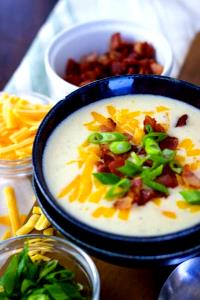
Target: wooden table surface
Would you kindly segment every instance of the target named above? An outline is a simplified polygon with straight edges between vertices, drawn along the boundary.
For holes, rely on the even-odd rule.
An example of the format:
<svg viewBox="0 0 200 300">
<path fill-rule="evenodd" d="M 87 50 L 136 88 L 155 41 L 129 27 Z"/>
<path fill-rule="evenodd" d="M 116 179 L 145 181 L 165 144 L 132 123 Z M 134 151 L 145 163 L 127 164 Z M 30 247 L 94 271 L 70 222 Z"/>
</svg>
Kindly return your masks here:
<svg viewBox="0 0 200 300">
<path fill-rule="evenodd" d="M 58 0 L 0 0 L 0 91 L 4 87 L 23 57 L 34 37 L 57 1 Z M 101 281 L 101 300 L 156 300 L 162 284 L 172 269 L 164 267 L 157 269 L 140 269 L 128 268 L 112 265 L 102 261 L 94 259 L 100 273 Z M 198 35 L 192 47 L 192 51 L 187 56 L 186 61 L 180 73 L 179 78 L 196 84 L 200 84 L 200 35 Z"/>
</svg>

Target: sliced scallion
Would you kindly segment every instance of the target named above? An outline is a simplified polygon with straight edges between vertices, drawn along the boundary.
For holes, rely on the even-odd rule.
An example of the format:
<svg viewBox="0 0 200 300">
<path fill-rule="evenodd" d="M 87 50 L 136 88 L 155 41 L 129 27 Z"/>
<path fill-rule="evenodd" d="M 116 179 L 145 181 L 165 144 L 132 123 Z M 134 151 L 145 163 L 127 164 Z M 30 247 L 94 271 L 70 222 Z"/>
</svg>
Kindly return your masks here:
<svg viewBox="0 0 200 300">
<path fill-rule="evenodd" d="M 164 185 L 154 181 L 147 178 L 144 178 L 143 180 L 144 184 L 153 189 L 166 194 L 167 196 L 169 193 L 169 192 L 168 188 Z"/>
<path fill-rule="evenodd" d="M 182 170 L 183 172 L 183 167 L 180 165 L 178 161 L 174 160 L 170 162 L 169 161 L 169 165 L 172 171 L 178 174 L 181 174 Z"/>
<path fill-rule="evenodd" d="M 131 152 L 131 158 L 133 159 L 133 163 L 137 165 L 139 167 L 141 167 L 148 158 L 149 157 L 141 157 L 134 152 Z"/>
<path fill-rule="evenodd" d="M 88 141 L 89 143 L 100 144 L 106 144 L 110 143 L 114 141 L 123 141 L 127 140 L 127 138 L 124 134 L 117 132 L 102 132 L 100 133 L 96 132 L 91 134 L 88 136 Z"/>
<path fill-rule="evenodd" d="M 142 174 L 141 172 L 141 177 L 145 180 L 146 178 L 152 180 L 153 180 L 157 177 L 161 175 L 163 170 L 163 165 L 161 165 L 156 168 L 149 168 L 143 169 Z"/>
<path fill-rule="evenodd" d="M 102 183 L 106 185 L 111 185 L 115 184 L 121 180 L 122 179 L 118 176 L 112 173 L 99 172 L 97 173 L 93 173 L 94 177 L 97 179 Z"/>
<path fill-rule="evenodd" d="M 129 160 L 126 160 L 125 163 L 125 165 L 121 167 L 118 168 L 119 171 L 123 174 L 127 176 L 134 176 L 136 174 L 141 172 L 142 168 L 139 166 L 138 166 Z"/>
<path fill-rule="evenodd" d="M 179 193 L 183 196 L 184 200 L 185 200 L 190 204 L 198 204 L 199 206 L 200 202 L 200 191 L 198 190 L 190 189 L 192 190 L 184 190 Z"/>
<path fill-rule="evenodd" d="M 148 155 L 156 155 L 162 152 L 161 151 L 161 150 L 158 144 L 155 140 L 151 138 L 147 138 L 146 140 L 145 138 L 145 142 L 144 144 L 145 150 Z"/>
<path fill-rule="evenodd" d="M 115 154 L 122 154 L 127 152 L 131 150 L 131 144 L 127 141 L 114 141 L 116 142 L 112 142 L 109 146 L 110 151 L 114 153 Z"/>
<path fill-rule="evenodd" d="M 129 191 L 131 184 L 130 180 L 126 178 L 122 179 L 116 184 L 111 187 L 107 192 L 105 196 L 106 199 L 111 199 L 118 198 L 123 196 Z"/>
<path fill-rule="evenodd" d="M 163 132 L 150 132 L 144 136 L 142 142 L 143 146 L 145 144 L 145 140 L 148 138 L 152 138 L 153 139 L 157 142 L 159 142 L 163 140 L 167 137 L 167 134 Z"/>
<path fill-rule="evenodd" d="M 145 125 L 145 129 L 147 133 L 149 133 L 153 132 L 153 129 L 151 125 L 150 124 L 146 124 L 148 125 Z"/>
</svg>

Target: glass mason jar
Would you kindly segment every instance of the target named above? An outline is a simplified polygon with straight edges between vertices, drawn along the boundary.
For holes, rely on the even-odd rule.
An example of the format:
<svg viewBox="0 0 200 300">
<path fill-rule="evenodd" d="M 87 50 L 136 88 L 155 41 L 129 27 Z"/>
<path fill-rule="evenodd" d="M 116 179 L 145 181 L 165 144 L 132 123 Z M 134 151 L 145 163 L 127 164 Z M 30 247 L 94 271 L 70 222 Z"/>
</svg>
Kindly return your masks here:
<svg viewBox="0 0 200 300">
<path fill-rule="evenodd" d="M 72 243 L 64 239 L 57 237 L 53 236 L 49 237 L 43 235 L 35 234 L 30 234 L 28 235 L 20 236 L 13 238 L 0 242 L 0 277 L 3 273 L 6 265 L 10 258 L 15 254 L 21 252 L 25 244 L 27 244 L 30 252 L 44 253 L 42 254 L 50 259 L 54 259 L 58 260 L 60 264 L 66 268 L 70 269 L 75 275 L 75 280 L 81 284 L 84 288 L 85 293 L 88 300 L 99 300 L 100 288 L 100 280 L 98 271 L 94 263 L 90 257 L 81 249 Z"/>
<path fill-rule="evenodd" d="M 4 195 L 3 190 L 6 186 L 10 186 L 14 189 L 16 196 L 17 201 L 18 209 L 21 215 L 27 215 L 32 207 L 35 201 L 34 193 L 32 187 L 32 156 L 21 159 L 13 160 L 6 160 L 0 159 L 0 200 L 1 198 L 0 205 L 0 217 L 3 216 L 8 215 L 8 210 L 5 199 Z M 32 103 L 46 104 L 50 104 L 52 100 L 47 97 L 37 93 L 27 92 L 19 92 L 15 94 L 15 95 Z M 0 238 L 4 232 L 9 228 L 4 224 L 0 222 Z"/>
</svg>

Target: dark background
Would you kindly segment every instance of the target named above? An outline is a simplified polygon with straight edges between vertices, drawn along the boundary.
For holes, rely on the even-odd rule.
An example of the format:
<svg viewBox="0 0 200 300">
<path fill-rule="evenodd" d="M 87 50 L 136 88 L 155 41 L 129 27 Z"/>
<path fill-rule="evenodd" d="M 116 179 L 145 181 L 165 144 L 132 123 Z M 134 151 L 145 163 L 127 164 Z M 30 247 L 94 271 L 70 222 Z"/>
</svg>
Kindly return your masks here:
<svg viewBox="0 0 200 300">
<path fill-rule="evenodd" d="M 10 78 L 22 59 L 42 24 L 43 24 L 54 6 L 57 2 L 57 0 L 0 0 L 0 90 L 2 90 L 7 82 Z"/>
</svg>

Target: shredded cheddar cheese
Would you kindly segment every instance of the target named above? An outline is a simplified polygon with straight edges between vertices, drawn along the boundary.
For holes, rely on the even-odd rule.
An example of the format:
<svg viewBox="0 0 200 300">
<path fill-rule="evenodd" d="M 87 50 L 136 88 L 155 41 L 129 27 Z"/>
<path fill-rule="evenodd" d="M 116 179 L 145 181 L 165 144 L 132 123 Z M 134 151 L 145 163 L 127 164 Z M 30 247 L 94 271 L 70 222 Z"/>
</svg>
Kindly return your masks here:
<svg viewBox="0 0 200 300">
<path fill-rule="evenodd" d="M 185 139 L 184 139 L 179 143 L 179 147 L 182 148 L 183 148 L 187 151 L 193 148 L 194 145 L 191 139 L 187 138 Z"/>
<path fill-rule="evenodd" d="M 170 218 L 171 219 L 176 219 L 177 217 L 176 213 L 171 211 L 162 211 L 162 214 L 166 217 Z"/>
<path fill-rule="evenodd" d="M 8 209 L 9 218 L 12 230 L 12 232 L 14 235 L 19 228 L 20 228 L 21 224 L 20 216 L 19 213 L 17 205 L 17 202 L 14 189 L 10 186 L 6 186 L 3 190 L 7 205 Z"/>
<path fill-rule="evenodd" d="M 51 227 L 48 228 L 44 230 L 43 231 L 44 236 L 45 235 L 52 236 L 54 233 L 54 229 Z"/>
<path fill-rule="evenodd" d="M 116 108 L 114 106 L 110 105 L 109 105 L 106 107 L 109 114 L 110 114 L 111 118 L 114 118 L 116 113 Z"/>
<path fill-rule="evenodd" d="M 32 150 L 32 146 L 35 135 L 38 127 L 43 118 L 49 110 L 51 106 L 50 105 L 36 104 L 31 103 L 17 96 L 6 94 L 8 93 L 3 93 L 0 97 L 0 159 L 12 160 L 25 158 L 31 156 Z M 24 150 L 26 146 L 26 150 Z"/>
<path fill-rule="evenodd" d="M 65 187 L 64 187 L 58 195 L 58 198 L 61 198 L 65 196 L 66 195 L 75 188 L 76 188 L 76 186 L 80 179 L 80 175 L 78 175 Z"/>
<path fill-rule="evenodd" d="M 34 227 L 36 230 L 41 231 L 47 229 L 50 225 L 49 221 L 47 219 L 44 214 L 41 214 L 37 222 Z"/>
<path fill-rule="evenodd" d="M 152 201 L 156 206 L 160 206 L 161 204 L 161 199 L 159 198 L 157 198 Z"/>
<path fill-rule="evenodd" d="M 130 213 L 130 209 L 126 209 L 124 210 L 120 210 L 118 213 L 119 220 L 120 219 L 125 221 L 128 220 Z"/>
<path fill-rule="evenodd" d="M 92 193 L 89 198 L 89 201 L 95 203 L 99 203 L 101 199 L 102 199 L 105 194 L 106 190 L 107 190 L 105 186 L 103 186 L 101 187 Z"/>
<path fill-rule="evenodd" d="M 30 233 L 34 228 L 36 224 L 40 217 L 38 214 L 33 214 L 25 224 L 20 228 L 16 231 L 16 235 L 19 236 L 17 235 L 22 235 Z"/>
<path fill-rule="evenodd" d="M 178 200 L 177 199 L 176 204 L 179 209 L 184 209 L 192 213 L 199 212 L 200 210 L 200 205 L 193 205 L 181 200 Z"/>
<path fill-rule="evenodd" d="M 102 217 L 109 218 L 113 217 L 116 212 L 116 209 L 114 207 L 110 207 L 100 206 L 102 207 L 98 207 L 92 214 L 93 217 L 96 218 Z"/>
<path fill-rule="evenodd" d="M 169 111 L 169 108 L 165 106 L 157 106 L 156 108 L 157 112 L 162 112 Z"/>
</svg>

